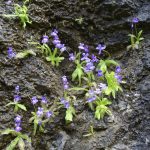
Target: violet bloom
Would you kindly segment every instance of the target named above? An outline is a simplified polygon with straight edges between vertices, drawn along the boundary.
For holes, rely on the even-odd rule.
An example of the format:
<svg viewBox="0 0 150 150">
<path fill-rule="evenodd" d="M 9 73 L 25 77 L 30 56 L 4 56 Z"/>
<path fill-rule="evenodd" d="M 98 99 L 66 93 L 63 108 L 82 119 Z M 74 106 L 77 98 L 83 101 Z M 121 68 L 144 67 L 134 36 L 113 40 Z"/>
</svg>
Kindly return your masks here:
<svg viewBox="0 0 150 150">
<path fill-rule="evenodd" d="M 46 97 L 44 96 L 41 97 L 41 102 L 45 104 L 48 102 Z"/>
<path fill-rule="evenodd" d="M 68 109 L 70 107 L 70 103 L 66 100 L 63 98 L 60 99 L 60 100 L 62 104 L 63 104 L 66 109 Z"/>
<path fill-rule="evenodd" d="M 87 100 L 88 102 L 92 102 L 92 101 L 96 100 L 96 98 L 95 91 L 92 89 L 91 89 L 88 91 L 89 97 Z"/>
<path fill-rule="evenodd" d="M 60 47 L 61 46 L 60 42 L 61 43 L 59 39 L 54 39 L 53 42 L 54 45 L 59 45 L 60 43 Z"/>
<path fill-rule="evenodd" d="M 98 86 L 101 90 L 105 90 L 107 87 L 107 85 L 102 83 L 101 82 Z"/>
<path fill-rule="evenodd" d="M 67 100 L 64 104 L 64 106 L 67 110 L 70 106 L 70 105 L 68 101 Z"/>
<path fill-rule="evenodd" d="M 15 93 L 19 93 L 20 92 L 20 88 L 18 84 L 15 88 Z"/>
<path fill-rule="evenodd" d="M 87 45 L 84 46 L 84 50 L 87 54 L 89 51 L 89 49 Z"/>
<path fill-rule="evenodd" d="M 19 123 L 21 123 L 21 118 L 23 118 L 19 115 L 17 115 L 14 120 L 16 124 Z"/>
<path fill-rule="evenodd" d="M 52 33 L 51 31 L 51 36 L 53 37 L 57 37 L 58 32 L 55 28 Z"/>
<path fill-rule="evenodd" d="M 115 74 L 115 77 L 120 84 L 122 81 L 122 79 L 121 75 Z"/>
<path fill-rule="evenodd" d="M 132 23 L 136 23 L 135 24 L 139 22 L 139 19 L 135 17 L 135 18 L 132 19 Z"/>
<path fill-rule="evenodd" d="M 97 44 L 99 45 L 95 48 L 100 52 L 98 54 L 100 55 L 102 51 L 106 48 L 106 45 L 101 44 Z"/>
<path fill-rule="evenodd" d="M 13 51 L 12 47 L 9 47 L 7 51 L 8 55 L 8 58 L 11 59 L 15 57 L 16 55 Z"/>
<path fill-rule="evenodd" d="M 92 62 L 88 62 L 84 68 L 84 71 L 87 73 L 92 71 L 96 68 L 95 67 Z"/>
<path fill-rule="evenodd" d="M 94 96 L 87 99 L 87 100 L 89 103 L 94 101 L 95 99 L 96 101 L 96 96 Z"/>
<path fill-rule="evenodd" d="M 87 53 L 82 53 L 82 56 L 81 61 L 85 60 L 87 62 L 91 60 L 88 58 L 89 54 Z"/>
<path fill-rule="evenodd" d="M 21 100 L 21 96 L 17 95 L 14 95 L 14 102 L 17 102 Z"/>
<path fill-rule="evenodd" d="M 75 57 L 73 53 L 70 53 L 69 55 L 69 59 L 70 61 L 74 61 L 75 59 Z"/>
<path fill-rule="evenodd" d="M 49 38 L 47 37 L 49 36 L 44 35 L 41 42 L 44 44 L 48 43 Z"/>
<path fill-rule="evenodd" d="M 83 43 L 79 43 L 79 44 L 78 48 L 82 50 L 84 50 L 84 44 Z"/>
<path fill-rule="evenodd" d="M 116 66 L 115 72 L 118 73 L 122 72 L 121 71 L 121 67 L 120 66 Z"/>
<path fill-rule="evenodd" d="M 97 58 L 93 53 L 91 57 L 92 60 L 90 61 L 94 62 L 98 62 L 98 59 Z"/>
<path fill-rule="evenodd" d="M 35 95 L 33 98 L 32 96 L 31 102 L 34 106 L 38 101 L 37 97 Z"/>
<path fill-rule="evenodd" d="M 66 48 L 64 44 L 62 44 L 60 50 L 62 52 L 66 51 Z"/>
<path fill-rule="evenodd" d="M 53 113 L 51 111 L 47 111 L 49 112 L 46 112 L 46 117 L 49 118 L 51 117 Z"/>
<path fill-rule="evenodd" d="M 69 84 L 67 79 L 66 76 L 63 76 L 62 79 L 63 85 L 65 90 L 69 88 Z"/>
<path fill-rule="evenodd" d="M 16 132 L 19 132 L 23 129 L 19 126 L 16 126 L 15 129 Z"/>
<path fill-rule="evenodd" d="M 61 98 L 60 100 L 62 104 L 64 104 L 66 100 L 64 99 L 66 98 Z"/>
<path fill-rule="evenodd" d="M 43 108 L 42 107 L 38 107 L 37 116 L 40 117 L 43 115 Z"/>
<path fill-rule="evenodd" d="M 103 74 L 102 70 L 98 70 L 97 76 L 99 77 L 103 76 Z"/>
</svg>

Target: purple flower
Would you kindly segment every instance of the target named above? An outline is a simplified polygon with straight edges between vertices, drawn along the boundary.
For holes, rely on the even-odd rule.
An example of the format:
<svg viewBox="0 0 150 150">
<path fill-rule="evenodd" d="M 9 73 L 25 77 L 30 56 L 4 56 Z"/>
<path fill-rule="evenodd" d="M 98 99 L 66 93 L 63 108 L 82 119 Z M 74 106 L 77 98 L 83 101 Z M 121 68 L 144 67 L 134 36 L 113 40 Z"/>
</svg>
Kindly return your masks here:
<svg viewBox="0 0 150 150">
<path fill-rule="evenodd" d="M 62 76 L 62 79 L 63 83 L 67 83 L 68 81 L 66 76 Z"/>
<path fill-rule="evenodd" d="M 38 107 L 38 109 L 37 113 L 38 117 L 41 117 L 43 114 L 43 108 L 42 107 Z"/>
<path fill-rule="evenodd" d="M 87 53 L 82 53 L 82 59 L 81 57 L 82 62 L 84 60 L 87 62 L 91 61 L 90 60 L 90 58 L 88 58 L 89 54 Z"/>
<path fill-rule="evenodd" d="M 75 59 L 75 57 L 73 53 L 70 53 L 69 55 L 69 59 L 70 61 L 74 61 Z"/>
<path fill-rule="evenodd" d="M 41 42 L 44 44 L 48 43 L 49 38 L 47 37 L 49 36 L 44 35 Z"/>
<path fill-rule="evenodd" d="M 70 106 L 70 105 L 68 101 L 67 100 L 64 104 L 64 106 L 67 110 Z"/>
<path fill-rule="evenodd" d="M 102 51 L 106 48 L 106 45 L 98 44 L 99 45 L 95 48 L 99 51 L 99 55 L 100 55 Z"/>
<path fill-rule="evenodd" d="M 89 51 L 89 49 L 87 45 L 84 46 L 84 50 L 87 54 Z"/>
<path fill-rule="evenodd" d="M 107 87 L 107 85 L 102 83 L 101 83 L 97 86 L 99 86 L 101 90 L 105 90 Z"/>
<path fill-rule="evenodd" d="M 89 50 L 88 46 L 82 43 L 79 43 L 79 44 L 78 48 L 85 51 L 87 54 L 89 51 Z"/>
<path fill-rule="evenodd" d="M 51 117 L 53 113 L 51 111 L 47 111 L 49 112 L 46 112 L 46 117 L 49 118 Z"/>
<path fill-rule="evenodd" d="M 53 42 L 54 45 L 59 45 L 60 43 L 60 47 L 61 46 L 60 42 L 61 43 L 59 39 L 54 39 Z"/>
<path fill-rule="evenodd" d="M 121 71 L 121 67 L 120 66 L 116 66 L 115 72 L 118 73 L 122 72 Z"/>
<path fill-rule="evenodd" d="M 94 90 L 95 94 L 101 94 L 102 91 L 100 90 L 102 89 L 96 88 L 95 92 Z"/>
<path fill-rule="evenodd" d="M 94 101 L 95 99 L 96 101 L 96 96 L 94 96 L 87 99 L 87 100 L 89 103 Z"/>
<path fill-rule="evenodd" d="M 98 59 L 97 58 L 93 53 L 91 57 L 92 60 L 90 61 L 94 62 L 98 62 Z"/>
<path fill-rule="evenodd" d="M 139 22 L 139 19 L 135 17 L 135 18 L 132 19 L 132 23 L 136 23 L 135 24 Z"/>
<path fill-rule="evenodd" d="M 62 97 L 60 100 L 63 105 L 66 100 L 65 99 L 65 98 Z"/>
<path fill-rule="evenodd" d="M 20 88 L 18 84 L 15 88 L 15 93 L 19 93 L 20 89 Z"/>
<path fill-rule="evenodd" d="M 62 44 L 60 50 L 62 52 L 66 51 L 66 48 L 64 44 Z"/>
<path fill-rule="evenodd" d="M 19 115 L 17 115 L 14 120 L 16 124 L 21 123 L 21 118 L 23 118 Z"/>
<path fill-rule="evenodd" d="M 35 95 L 33 98 L 32 96 L 31 102 L 34 106 L 38 101 L 37 97 Z"/>
<path fill-rule="evenodd" d="M 99 77 L 103 76 L 103 74 L 102 70 L 98 70 L 97 76 Z"/>
<path fill-rule="evenodd" d="M 19 126 L 16 126 L 15 129 L 16 132 L 19 132 L 23 129 Z"/>
<path fill-rule="evenodd" d="M 121 75 L 115 74 L 115 77 L 120 84 L 122 81 L 122 79 Z"/>
<path fill-rule="evenodd" d="M 14 95 L 14 101 L 17 102 L 21 100 L 21 96 L 17 95 Z"/>
<path fill-rule="evenodd" d="M 23 129 L 20 127 L 21 123 L 21 118 L 23 118 L 19 115 L 17 115 L 14 120 L 15 122 L 15 128 L 16 132 L 19 132 Z"/>
<path fill-rule="evenodd" d="M 60 100 L 62 104 L 63 104 L 66 109 L 70 107 L 70 105 L 68 101 L 66 100 L 64 99 L 66 98 L 61 98 Z"/>
<path fill-rule="evenodd" d="M 69 84 L 67 79 L 66 76 L 63 76 L 62 79 L 63 85 L 65 90 L 69 88 L 69 85 L 67 84 Z"/>
<path fill-rule="evenodd" d="M 95 68 L 95 67 L 92 62 L 88 62 L 84 68 L 84 72 L 87 72 L 85 73 L 93 71 Z"/>
<path fill-rule="evenodd" d="M 83 43 L 79 43 L 79 44 L 78 48 L 82 50 L 84 50 L 84 44 Z"/>
<path fill-rule="evenodd" d="M 7 51 L 8 55 L 8 58 L 11 59 L 15 57 L 17 55 L 13 52 L 12 47 L 9 47 Z"/>
<path fill-rule="evenodd" d="M 46 97 L 44 96 L 41 97 L 41 102 L 45 104 L 48 102 Z"/>
<path fill-rule="evenodd" d="M 51 31 L 51 36 L 53 37 L 57 37 L 58 32 L 55 28 L 52 33 Z"/>
</svg>

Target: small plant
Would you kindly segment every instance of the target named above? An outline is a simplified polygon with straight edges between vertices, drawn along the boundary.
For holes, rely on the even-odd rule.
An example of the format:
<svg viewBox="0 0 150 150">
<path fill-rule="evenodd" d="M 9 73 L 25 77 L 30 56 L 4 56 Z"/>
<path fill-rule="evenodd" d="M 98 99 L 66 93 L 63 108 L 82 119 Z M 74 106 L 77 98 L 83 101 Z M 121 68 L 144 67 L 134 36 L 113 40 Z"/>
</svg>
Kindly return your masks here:
<svg viewBox="0 0 150 150">
<path fill-rule="evenodd" d="M 31 112 L 32 116 L 29 120 L 29 123 L 33 123 L 34 124 L 34 128 L 33 135 L 35 135 L 37 131 L 37 130 L 39 126 L 39 131 L 41 132 L 45 132 L 45 124 L 49 122 L 53 122 L 53 117 L 58 114 L 57 111 L 55 103 L 52 107 L 48 108 L 48 101 L 46 97 L 44 96 L 42 96 L 41 99 L 41 105 L 42 106 L 38 107 L 37 111 L 36 108 L 34 112 Z M 35 109 L 35 104 L 37 104 L 39 100 L 38 100 L 36 96 L 35 96 L 33 97 L 32 98 L 32 103 L 34 106 Z"/>
<path fill-rule="evenodd" d="M 43 54 L 47 61 L 50 61 L 53 66 L 59 66 L 59 65 L 64 59 L 65 58 L 60 55 L 65 51 L 66 51 L 66 48 L 64 44 L 61 44 L 61 40 L 60 42 L 58 35 L 58 31 L 57 30 L 53 30 L 51 34 L 51 35 L 53 38 L 53 42 L 52 42 L 55 46 L 55 48 L 53 49 L 50 48 L 48 44 L 49 40 L 49 37 L 45 35 L 44 35 L 42 39 L 41 44 L 36 42 L 31 42 L 29 43 L 37 45 L 37 48 L 40 49 L 42 54 Z"/>
<path fill-rule="evenodd" d="M 15 89 L 14 102 L 11 102 L 6 105 L 7 106 L 8 106 L 14 105 L 14 112 L 16 112 L 20 109 L 25 110 L 23 111 L 27 111 L 26 107 L 22 104 L 20 104 L 21 96 L 19 95 L 20 91 L 20 87 L 18 86 L 16 86 Z"/>
<path fill-rule="evenodd" d="M 139 49 L 140 42 L 144 39 L 142 36 L 142 32 L 144 31 L 140 30 L 138 33 L 136 26 L 136 25 L 139 21 L 139 19 L 137 18 L 133 18 L 132 23 L 132 27 L 131 25 L 132 30 L 132 34 L 129 34 L 130 39 L 131 43 L 132 44 L 128 46 L 127 49 Z"/>
<path fill-rule="evenodd" d="M 95 115 L 95 119 L 96 117 L 99 121 L 99 119 L 103 119 L 104 115 L 106 114 L 111 115 L 111 113 L 110 109 L 106 106 L 111 104 L 111 100 L 110 102 L 107 98 L 101 98 L 103 99 L 99 99 L 95 101 L 96 106 Z"/>
<path fill-rule="evenodd" d="M 90 132 L 82 136 L 85 137 L 94 136 L 94 130 L 92 125 L 91 124 L 89 131 Z"/>
<path fill-rule="evenodd" d="M 2 135 L 6 135 L 10 134 L 16 137 L 15 138 L 15 139 L 11 141 L 11 142 L 6 148 L 6 150 L 13 150 L 18 144 L 19 149 L 21 150 L 25 150 L 25 145 L 24 140 L 26 140 L 31 143 L 31 138 L 27 137 L 29 136 L 25 134 L 22 134 L 20 131 L 22 130 L 21 125 L 21 116 L 19 115 L 17 115 L 15 119 L 15 129 L 10 129 L 10 128 L 3 130 L 5 131 L 0 131 L 1 136 Z"/>
<path fill-rule="evenodd" d="M 82 24 L 84 20 L 83 17 L 78 17 L 80 18 L 76 18 L 75 20 L 77 23 L 81 25 Z"/>
<path fill-rule="evenodd" d="M 10 15 L 3 15 L 4 17 L 13 18 L 11 17 L 16 18 L 17 16 L 20 20 L 23 26 L 23 28 L 25 28 L 27 23 L 31 24 L 33 22 L 31 21 L 30 21 L 28 13 L 28 9 L 26 5 L 27 2 L 29 2 L 29 0 L 25 0 L 23 3 L 23 5 L 21 6 L 17 4 L 14 4 L 14 8 L 15 10 L 14 14 Z"/>
</svg>

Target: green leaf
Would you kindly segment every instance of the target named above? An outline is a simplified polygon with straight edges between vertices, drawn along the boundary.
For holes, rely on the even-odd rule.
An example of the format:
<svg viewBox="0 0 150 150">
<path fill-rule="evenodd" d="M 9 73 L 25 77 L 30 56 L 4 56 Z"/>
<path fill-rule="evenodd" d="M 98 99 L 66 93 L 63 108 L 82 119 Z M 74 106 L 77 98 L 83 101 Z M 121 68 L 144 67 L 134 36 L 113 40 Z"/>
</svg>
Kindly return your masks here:
<svg viewBox="0 0 150 150">
<path fill-rule="evenodd" d="M 104 60 L 100 60 L 100 61 L 97 67 L 98 70 L 102 70 L 103 73 L 106 72 L 107 68 L 106 64 Z"/>
<path fill-rule="evenodd" d="M 6 150 L 13 150 L 16 146 L 18 142 L 20 139 L 20 137 L 17 137 L 12 141 L 11 142 L 6 148 Z"/>
<path fill-rule="evenodd" d="M 8 128 L 8 129 L 3 130 L 5 131 L 0 131 L 0 134 L 5 135 L 10 134 L 14 132 L 14 130 Z"/>
<path fill-rule="evenodd" d="M 18 142 L 18 146 L 20 150 L 25 150 L 25 144 L 22 138 L 20 138 Z"/>
<path fill-rule="evenodd" d="M 34 121 L 34 133 L 33 134 L 35 135 L 37 130 L 38 124 L 38 120 L 36 118 Z"/>
<path fill-rule="evenodd" d="M 107 81 L 108 88 L 106 88 L 104 92 L 105 92 L 106 95 L 110 95 L 111 92 L 112 94 L 112 95 L 115 99 L 115 93 L 119 90 L 121 89 L 120 85 L 115 77 L 115 73 L 114 72 L 108 73 L 108 71 L 105 75 L 105 77 Z"/>
<path fill-rule="evenodd" d="M 76 69 L 75 70 L 72 74 L 72 81 L 73 81 L 77 78 L 78 78 L 79 86 L 81 83 L 81 79 L 84 74 L 82 66 L 80 63 L 77 63 Z"/>
<path fill-rule="evenodd" d="M 74 91 L 88 91 L 86 88 L 74 87 L 67 90 L 71 91 L 73 90 Z"/>
<path fill-rule="evenodd" d="M 20 137 L 26 140 L 31 143 L 31 139 L 28 135 L 24 134 L 21 134 Z"/>
<path fill-rule="evenodd" d="M 6 106 L 15 105 L 17 103 L 15 102 L 11 102 L 6 105 Z"/>
<path fill-rule="evenodd" d="M 18 53 L 16 56 L 17 59 L 21 59 L 26 57 L 30 55 L 32 55 L 36 56 L 36 53 L 34 51 L 30 50 L 25 50 L 25 51 Z"/>
<path fill-rule="evenodd" d="M 24 105 L 20 104 L 16 104 L 18 107 L 25 111 L 27 111 L 26 107 Z"/>
<path fill-rule="evenodd" d="M 110 66 L 112 64 L 116 66 L 120 66 L 119 65 L 116 61 L 112 60 L 105 60 L 106 66 Z"/>
<path fill-rule="evenodd" d="M 73 121 L 73 115 L 75 115 L 75 109 L 71 106 L 66 110 L 66 114 L 65 119 L 67 121 L 71 121 L 69 122 Z"/>
</svg>

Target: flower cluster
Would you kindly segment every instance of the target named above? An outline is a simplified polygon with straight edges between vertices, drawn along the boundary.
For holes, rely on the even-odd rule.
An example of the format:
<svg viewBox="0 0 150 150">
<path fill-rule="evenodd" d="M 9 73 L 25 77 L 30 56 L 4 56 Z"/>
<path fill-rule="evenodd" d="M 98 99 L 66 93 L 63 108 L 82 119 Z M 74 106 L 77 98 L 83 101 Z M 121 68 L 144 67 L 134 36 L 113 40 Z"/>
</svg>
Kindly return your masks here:
<svg viewBox="0 0 150 150">
<path fill-rule="evenodd" d="M 69 88 L 69 84 L 66 76 L 63 76 L 62 78 L 63 86 L 65 90 Z"/>
<path fill-rule="evenodd" d="M 99 86 L 97 87 L 93 87 L 88 91 L 87 96 L 88 97 L 87 100 L 88 103 L 95 101 L 107 87 L 106 84 L 102 83 L 101 83 L 97 85 Z"/>
<path fill-rule="evenodd" d="M 71 106 L 70 105 L 69 101 L 65 100 L 65 98 L 61 98 L 60 100 L 62 104 L 63 104 L 66 109 L 67 109 Z"/>
<path fill-rule="evenodd" d="M 20 132 L 22 130 L 21 125 L 21 118 L 23 118 L 19 115 L 17 115 L 14 120 L 15 122 L 15 130 L 16 132 Z"/>
<path fill-rule="evenodd" d="M 9 47 L 7 51 L 8 55 L 8 58 L 11 59 L 15 57 L 16 55 L 15 51 L 14 53 L 12 47 Z"/>
<path fill-rule="evenodd" d="M 79 47 L 80 50 L 84 50 L 86 54 L 87 53 L 89 52 L 89 50 L 88 46 L 83 43 L 79 43 L 78 49 Z"/>
<path fill-rule="evenodd" d="M 20 88 L 18 84 L 15 88 L 14 103 L 15 102 L 19 102 L 21 100 L 21 96 L 19 95 L 20 91 Z"/>
<path fill-rule="evenodd" d="M 61 42 L 58 36 L 58 31 L 56 29 L 51 32 L 51 36 L 53 37 L 53 44 L 54 44 L 56 48 L 60 49 L 61 53 L 62 52 L 66 51 L 66 48 L 64 44 L 61 44 Z"/>
</svg>

